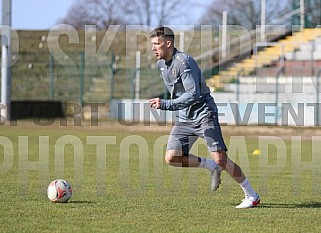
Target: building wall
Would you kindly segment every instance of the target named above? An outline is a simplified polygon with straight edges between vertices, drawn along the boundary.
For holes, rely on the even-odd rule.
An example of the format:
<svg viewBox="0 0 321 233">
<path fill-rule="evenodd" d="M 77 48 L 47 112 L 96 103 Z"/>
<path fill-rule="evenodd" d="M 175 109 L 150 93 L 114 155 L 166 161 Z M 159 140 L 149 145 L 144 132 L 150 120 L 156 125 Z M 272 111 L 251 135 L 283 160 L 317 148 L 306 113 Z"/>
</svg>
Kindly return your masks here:
<svg viewBox="0 0 321 233">
<path fill-rule="evenodd" d="M 274 92 L 276 84 L 271 83 L 269 84 L 266 92 L 260 92 L 256 91 L 258 88 L 256 84 L 243 84 L 239 86 L 239 94 L 235 93 L 236 88 L 235 84 L 231 85 L 230 90 L 234 92 L 222 93 L 212 93 L 219 110 L 219 118 L 222 125 L 271 125 L 294 126 L 312 126 L 321 125 L 321 104 L 317 104 L 321 96 L 317 95 L 315 84 L 311 81 L 310 83 L 296 84 L 298 85 L 280 83 L 278 95 Z M 176 120 L 173 112 L 156 110 L 151 108 L 146 100 L 137 100 L 124 99 L 120 100 L 113 100 L 112 104 L 111 113 L 111 117 L 126 124 L 135 124 L 135 122 L 143 122 L 147 124 L 154 122 L 161 124 L 165 122 L 172 122 Z"/>
</svg>

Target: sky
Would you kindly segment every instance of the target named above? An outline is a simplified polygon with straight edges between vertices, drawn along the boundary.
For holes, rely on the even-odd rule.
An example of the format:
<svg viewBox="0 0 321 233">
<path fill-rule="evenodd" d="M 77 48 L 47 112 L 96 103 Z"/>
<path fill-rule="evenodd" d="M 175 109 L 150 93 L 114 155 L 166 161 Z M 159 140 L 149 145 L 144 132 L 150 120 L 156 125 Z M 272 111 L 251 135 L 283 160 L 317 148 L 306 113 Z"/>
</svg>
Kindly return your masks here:
<svg viewBox="0 0 321 233">
<path fill-rule="evenodd" d="M 34 30 L 49 29 L 54 26 L 58 24 L 58 20 L 62 18 L 67 14 L 68 10 L 75 0 L 12 0 L 12 27 L 17 30 L 22 30 L 20 29 L 29 30 L 27 29 Z M 188 24 L 197 24 L 198 17 L 200 13 L 204 8 L 195 6 L 194 5 L 193 10 L 194 14 L 196 14 L 194 18 L 195 22 L 192 21 Z M 199 0 L 198 3 L 202 4 L 202 2 L 207 3 L 211 0 Z M 0 8 L 0 12 L 2 12 L 2 0 L 1 1 Z"/>
<path fill-rule="evenodd" d="M 22 29 L 35 29 L 39 30 L 44 29 L 48 29 L 56 25 L 58 20 L 62 18 L 66 15 L 69 8 L 75 0 L 12 0 L 12 27 L 17 30 Z M 1 2 L 1 9 L 2 7 L 2 0 Z"/>
</svg>

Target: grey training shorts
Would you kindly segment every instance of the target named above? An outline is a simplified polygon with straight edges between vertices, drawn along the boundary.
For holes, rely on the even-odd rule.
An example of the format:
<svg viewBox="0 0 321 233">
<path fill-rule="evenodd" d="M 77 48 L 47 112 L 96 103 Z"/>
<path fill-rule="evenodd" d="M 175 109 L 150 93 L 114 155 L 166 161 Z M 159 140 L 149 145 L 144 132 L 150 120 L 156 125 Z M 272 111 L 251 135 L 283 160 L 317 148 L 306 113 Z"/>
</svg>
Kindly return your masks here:
<svg viewBox="0 0 321 233">
<path fill-rule="evenodd" d="M 211 113 L 209 112 L 206 117 L 204 117 L 201 121 L 196 123 L 194 122 L 176 122 L 172 129 L 169 137 L 167 146 L 167 150 L 183 150 L 184 155 L 188 155 L 190 150 L 192 146 L 199 137 L 204 138 L 206 142 L 209 152 L 213 152 L 223 150 L 227 150 L 226 146 L 223 139 L 217 113 Z"/>
</svg>

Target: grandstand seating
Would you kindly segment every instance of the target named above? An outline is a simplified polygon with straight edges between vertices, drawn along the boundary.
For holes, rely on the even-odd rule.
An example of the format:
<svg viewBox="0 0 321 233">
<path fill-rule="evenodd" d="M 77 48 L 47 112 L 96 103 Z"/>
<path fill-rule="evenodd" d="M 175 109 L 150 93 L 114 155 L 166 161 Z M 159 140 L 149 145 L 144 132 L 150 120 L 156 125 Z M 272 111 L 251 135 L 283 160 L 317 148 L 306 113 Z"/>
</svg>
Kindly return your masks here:
<svg viewBox="0 0 321 233">
<path fill-rule="evenodd" d="M 221 86 L 225 83 L 233 81 L 238 78 L 238 76 L 265 75 L 275 76 L 277 70 L 280 65 L 280 62 L 291 60 L 295 57 L 302 61 L 307 60 L 311 60 L 311 52 L 307 52 L 312 50 L 321 49 L 321 28 L 306 28 L 299 32 L 295 32 L 291 35 L 274 43 L 268 43 L 262 50 L 258 49 L 258 52 L 243 60 L 231 66 L 225 70 L 220 71 L 218 74 L 207 80 L 208 85 L 212 87 L 213 91 L 214 89 Z M 313 52 L 313 60 L 321 59 L 320 50 Z M 311 42 L 314 41 L 318 43 L 312 47 Z M 312 75 L 309 72 L 304 75 Z M 287 65 L 291 66 L 290 61 Z"/>
<path fill-rule="evenodd" d="M 85 35 L 84 31 L 78 31 L 79 43 L 71 43 L 67 35 L 59 35 L 59 45 L 61 49 L 77 69 L 69 69 L 67 65 L 55 60 L 53 70 L 50 70 L 50 61 L 48 44 L 53 38 L 48 38 L 49 31 L 18 31 L 20 46 L 18 51 L 13 51 L 14 56 L 20 56 L 12 68 L 12 100 L 60 100 L 68 102 L 78 102 L 80 85 L 80 53 L 85 51 L 86 45 L 94 37 Z M 308 61 L 312 55 L 314 60 L 321 60 L 321 28 L 305 29 L 268 46 L 260 50 L 255 54 L 219 72 L 219 74 L 207 80 L 209 86 L 218 88 L 223 82 L 234 82 L 237 75 L 248 76 L 252 74 L 274 76 L 283 58 L 286 74 L 291 75 L 296 72 L 295 68 L 299 66 L 303 75 L 311 75 L 313 71 L 311 62 Z M 126 50 L 126 40 L 125 31 L 119 31 L 114 39 L 106 56 L 108 60 L 96 61 L 100 63 L 99 68 L 90 69 L 87 64 L 84 76 L 84 102 L 102 102 L 107 103 L 111 96 L 111 91 L 114 91 L 113 98 L 133 98 L 134 94 L 133 86 L 135 69 L 135 58 L 133 54 L 128 54 Z M 164 93 L 164 86 L 155 67 L 155 61 L 146 46 L 147 35 L 138 47 L 142 50 L 141 65 L 141 83 L 140 98 L 149 98 Z M 198 56 L 201 52 L 202 40 L 212 37 L 211 42 L 212 48 L 217 47 L 218 43 L 213 37 L 218 37 L 217 32 L 202 32 L 198 30 L 185 31 L 185 51 L 193 56 Z M 112 89 L 111 82 L 110 60 L 112 52 L 120 58 L 116 63 L 115 83 Z M 102 44 L 106 31 L 98 31 L 95 35 L 97 50 Z M 200 61 L 203 69 L 210 67 L 213 62 L 212 57 Z M 50 83 L 53 76 L 54 97 L 50 96 Z M 179 43 L 180 39 L 178 34 L 175 47 L 180 47 Z M 293 60 L 298 63 L 289 62 Z M 313 41 L 317 42 L 311 45 Z"/>
</svg>

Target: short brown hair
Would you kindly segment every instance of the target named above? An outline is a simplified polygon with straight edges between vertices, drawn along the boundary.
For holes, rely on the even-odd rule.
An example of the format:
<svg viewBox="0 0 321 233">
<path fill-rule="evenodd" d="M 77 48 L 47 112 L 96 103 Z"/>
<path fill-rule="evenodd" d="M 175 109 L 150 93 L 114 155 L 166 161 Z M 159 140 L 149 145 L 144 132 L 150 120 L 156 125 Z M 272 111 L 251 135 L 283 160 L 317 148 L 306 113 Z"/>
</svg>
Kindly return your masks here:
<svg viewBox="0 0 321 233">
<path fill-rule="evenodd" d="M 150 38 L 157 37 L 166 37 L 170 39 L 172 41 L 174 41 L 174 34 L 172 30 L 170 28 L 166 27 L 157 27 L 159 28 L 155 28 L 150 34 Z"/>
</svg>

